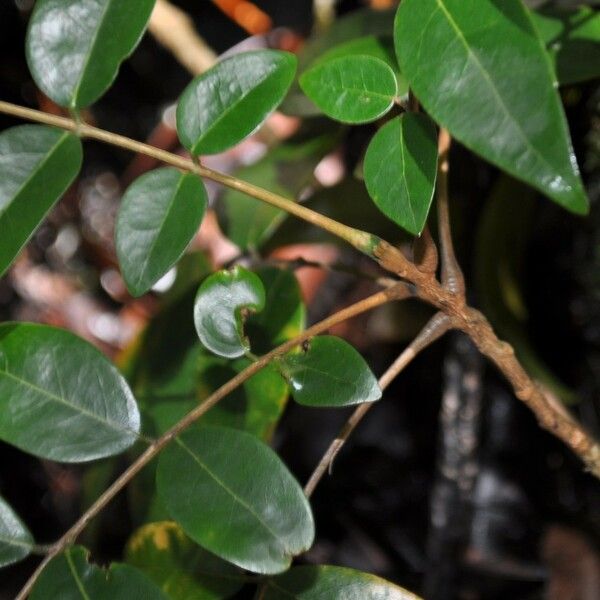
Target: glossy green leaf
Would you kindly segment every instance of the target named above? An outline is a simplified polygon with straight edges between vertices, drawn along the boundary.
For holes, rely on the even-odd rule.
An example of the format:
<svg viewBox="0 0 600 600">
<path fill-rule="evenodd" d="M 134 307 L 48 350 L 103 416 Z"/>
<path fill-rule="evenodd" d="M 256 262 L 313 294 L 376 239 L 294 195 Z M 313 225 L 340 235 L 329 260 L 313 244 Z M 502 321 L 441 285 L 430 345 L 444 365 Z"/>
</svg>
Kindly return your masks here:
<svg viewBox="0 0 600 600">
<path fill-rule="evenodd" d="M 469 148 L 497 166 L 541 191 L 560 205 L 576 213 L 585 214 L 588 209 L 588 201 L 580 179 L 565 117 L 557 90 L 550 60 L 521 0 L 410 0 L 404 0 L 399 7 L 395 23 L 395 43 L 400 66 L 412 89 L 429 114 Z"/>
<path fill-rule="evenodd" d="M 194 155 L 219 153 L 235 145 L 255 131 L 281 102 L 293 80 L 297 62 L 295 56 L 289 53 L 275 50 L 259 50 L 235 55 L 224 60 L 193 80 L 182 93 L 177 109 L 177 131 L 182 144 Z"/>
<path fill-rule="evenodd" d="M 232 358 L 241 356 L 251 348 L 244 334 L 243 327 L 244 313 L 261 311 L 265 303 L 265 290 L 260 278 L 255 274 L 238 265 L 234 269 L 217 272 L 205 279 L 198 291 L 194 307 L 194 319 L 196 330 L 203 345 L 217 355 Z"/>
<path fill-rule="evenodd" d="M 291 352 L 279 360 L 282 372 L 289 381 L 293 398 L 300 404 L 319 407 L 335 407 L 351 405 L 378 400 L 381 396 L 381 391 L 375 378 L 362 356 L 349 344 L 342 339 L 332 336 L 318 336 L 309 341 L 299 352 Z"/>
<path fill-rule="evenodd" d="M 370 195 L 377 206 L 385 215 L 412 234 L 420 235 L 425 225 L 433 197 L 437 173 L 437 138 L 435 126 L 425 115 L 406 113 L 385 124 L 375 135 L 368 147 L 364 162 L 364 180 Z"/>
<path fill-rule="evenodd" d="M 66 549 L 62 554 L 52 559 L 40 575 L 30 595 L 30 600 L 47 600 L 51 599 L 70 600 L 168 600 L 158 587 L 138 569 L 125 564 L 112 564 L 107 571 L 88 562 L 87 550 L 79 546 Z"/>
<path fill-rule="evenodd" d="M 34 542 L 33 538 L 28 530 L 10 506 L 0 496 L 0 568 L 19 561 L 29 555 L 32 549 Z"/>
<path fill-rule="evenodd" d="M 124 2 L 120 0 L 37 0 L 30 20 L 26 43 L 26 54 L 29 67 L 36 83 L 45 94 L 61 106 L 73 108 L 81 108 L 92 104 L 108 89 L 116 77 L 120 64 L 132 53 L 142 36 L 156 0 L 140 0 Z"/>
<path fill-rule="evenodd" d="M 313 34 L 302 47 L 298 55 L 298 76 L 302 75 L 306 70 L 320 60 L 330 51 L 358 38 L 371 35 L 379 37 L 392 36 L 393 32 L 393 9 L 383 10 L 375 10 L 366 7 L 338 17 L 325 31 L 318 31 Z M 296 80 L 292 86 L 288 95 L 281 106 L 281 110 L 287 114 L 305 117 L 319 115 L 321 112 L 302 92 Z"/>
<path fill-rule="evenodd" d="M 131 446 L 137 440 L 140 424 L 139 413 L 134 398 L 125 381 L 115 368 L 97 349 L 68 331 L 41 325 L 21 323 L 0 324 L 0 439 L 39 457 L 66 462 L 82 462 L 116 454 Z"/>
<path fill-rule="evenodd" d="M 80 170 L 82 159 L 82 148 L 79 139 L 72 134 L 56 129 L 38 125 L 22 125 L 0 132 L 0 231 L 2 231 L 2 241 L 0 245 L 0 276 L 4 273 L 11 263 L 33 234 L 45 216 L 73 181 Z"/>
<path fill-rule="evenodd" d="M 341 57 L 318 63 L 301 76 L 300 85 L 309 98 L 328 116 L 342 122 L 354 124 L 372 121 L 382 116 L 391 109 L 398 92 L 396 77 L 389 65 L 377 58 L 365 55 Z"/>
<path fill-rule="evenodd" d="M 600 77 L 600 12 L 589 7 L 583 6 L 575 10 L 565 10 L 546 8 L 531 13 L 534 24 L 547 47 L 554 65 L 559 84 L 572 84 Z"/>
<path fill-rule="evenodd" d="M 170 600 L 219 600 L 228 598 L 240 589 L 244 583 L 244 576 L 238 569 L 201 548 L 188 538 L 176 523 L 168 521 L 146 524 L 132 535 L 126 547 L 126 561 L 142 571 L 156 583 Z"/>
<path fill-rule="evenodd" d="M 177 262 L 196 233 L 203 218 L 207 202 L 207 195 L 201 180 L 196 175 L 183 173 L 173 168 L 160 168 L 144 175 L 134 182 L 125 193 L 117 219 L 115 237 L 117 254 L 124 279 L 130 292 L 135 296 L 143 295 Z"/>
<path fill-rule="evenodd" d="M 158 464 L 157 485 L 160 496 L 171 514 L 189 536 L 207 550 L 240 567 L 258 573 L 276 574 L 289 567 L 292 557 L 309 549 L 314 537 L 314 525 L 309 504 L 302 490 L 275 452 L 250 434 L 222 427 L 203 427 L 183 434 L 162 452 Z"/>
<path fill-rule="evenodd" d="M 287 573 L 268 580 L 262 600 L 415 600 L 420 600 L 417 596 L 394 584 L 376 576 L 352 569 L 340 567 L 324 566 L 301 566 L 290 569 Z"/>
</svg>

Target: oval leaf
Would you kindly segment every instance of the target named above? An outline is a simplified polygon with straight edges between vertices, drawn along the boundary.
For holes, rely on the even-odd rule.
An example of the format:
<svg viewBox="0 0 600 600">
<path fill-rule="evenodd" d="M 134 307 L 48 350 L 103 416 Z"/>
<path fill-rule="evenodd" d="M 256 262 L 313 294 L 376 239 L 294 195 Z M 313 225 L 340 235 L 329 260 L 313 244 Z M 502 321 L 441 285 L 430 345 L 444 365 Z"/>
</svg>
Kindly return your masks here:
<svg viewBox="0 0 600 600">
<path fill-rule="evenodd" d="M 169 521 L 146 524 L 135 532 L 126 546 L 126 561 L 138 568 L 149 576 L 171 600 L 218 600 L 230 597 L 244 585 L 244 576 L 237 568 L 201 548 L 188 538 L 176 523 Z"/>
<path fill-rule="evenodd" d="M 87 552 L 83 547 L 68 548 L 63 553 L 52 559 L 40 575 L 30 595 L 30 600 L 47 600 L 51 599 L 72 600 L 167 600 L 167 598 L 155 584 L 136 568 L 122 564 L 112 564 L 107 571 L 88 562 Z"/>
<path fill-rule="evenodd" d="M 395 43 L 401 69 L 419 99 L 432 117 L 469 148 L 497 166 L 543 192 L 560 205 L 576 213 L 585 214 L 588 210 L 588 202 L 580 178 L 550 61 L 525 9 L 520 0 L 503 0 L 501 10 L 495 0 L 407 0 L 402 2 L 395 21 Z"/>
<path fill-rule="evenodd" d="M 134 398 L 125 381 L 112 364 L 95 348 L 71 333 L 63 330 L 41 325 L 8 323 L 0 325 L 0 439 L 39 457 L 66 462 L 82 462 L 116 454 L 131 446 L 137 440 L 140 424 L 140 417 Z"/>
<path fill-rule="evenodd" d="M 314 525 L 309 504 L 299 485 L 273 451 L 253 436 L 244 432 L 212 426 L 186 432 L 162 452 L 159 461 L 157 475 L 157 489 L 167 509 L 192 539 L 211 552 L 230 562 L 253 572 L 272 574 L 279 573 L 289 567 L 293 556 L 305 551 L 311 546 L 314 536 Z"/>
<path fill-rule="evenodd" d="M 30 554 L 34 543 L 32 536 L 16 514 L 8 504 L 0 497 L 0 568 L 16 562 L 24 558 Z"/>
<path fill-rule="evenodd" d="M 62 107 L 80 108 L 90 105 L 109 88 L 116 76 L 121 62 L 128 57 L 141 39 L 156 0 L 140 0 L 123 2 L 119 0 L 37 0 L 30 22 L 26 42 L 26 54 L 29 67 L 36 83 L 45 94 Z"/>
<path fill-rule="evenodd" d="M 303 405 L 321 407 L 335 407 L 351 405 L 378 400 L 382 394 L 377 381 L 363 358 L 350 344 L 339 338 L 332 336 L 319 336 L 314 338 L 303 347 L 301 351 L 287 354 L 280 361 L 282 372 L 289 382 L 294 400 Z"/>
<path fill-rule="evenodd" d="M 426 222 L 433 197 L 437 172 L 437 143 L 435 126 L 427 117 L 418 114 L 407 113 L 390 121 L 379 130 L 369 144 L 364 161 L 364 180 L 370 195 L 380 210 L 393 221 L 411 233 L 417 235 L 421 233 Z"/>
<path fill-rule="evenodd" d="M 0 231 L 2 231 L 2 242 L 0 246 L 0 276 L 5 272 L 19 252 L 30 238 L 45 216 L 77 176 L 82 163 L 82 149 L 80 140 L 72 134 L 48 127 L 37 125 L 22 125 L 6 130 L 0 134 Z"/>
<path fill-rule="evenodd" d="M 417 596 L 394 584 L 376 576 L 352 569 L 332 566 L 301 566 L 290 569 L 287 573 L 267 581 L 265 593 L 261 598 L 265 600 L 419 600 Z"/>
<path fill-rule="evenodd" d="M 177 262 L 196 233 L 203 218 L 207 202 L 207 195 L 201 180 L 195 174 L 183 173 L 173 168 L 161 168 L 146 174 L 135 181 L 128 189 L 123 198 L 116 225 L 115 237 L 117 254 L 124 279 L 130 292 L 136 297 L 144 294 Z"/>
<path fill-rule="evenodd" d="M 224 270 L 207 277 L 198 290 L 194 307 L 194 320 L 197 332 L 203 345 L 215 354 L 228 358 L 235 358 L 241 356 L 250 349 L 249 344 L 243 333 L 243 311 L 261 311 L 265 303 L 265 290 L 259 276 L 239 266 L 228 271 Z"/>
<path fill-rule="evenodd" d="M 182 93 L 177 109 L 177 131 L 182 144 L 194 155 L 219 153 L 235 145 L 255 131 L 282 101 L 294 78 L 297 62 L 295 56 L 287 52 L 271 50 L 260 50 L 236 55 L 224 60 L 193 80 Z"/>
<path fill-rule="evenodd" d="M 339 121 L 352 124 L 369 122 L 379 118 L 391 109 L 398 91 L 396 77 L 390 66 L 380 59 L 365 55 L 347 56 L 319 62 L 300 77 L 300 85 L 308 97 L 328 116 Z"/>
</svg>

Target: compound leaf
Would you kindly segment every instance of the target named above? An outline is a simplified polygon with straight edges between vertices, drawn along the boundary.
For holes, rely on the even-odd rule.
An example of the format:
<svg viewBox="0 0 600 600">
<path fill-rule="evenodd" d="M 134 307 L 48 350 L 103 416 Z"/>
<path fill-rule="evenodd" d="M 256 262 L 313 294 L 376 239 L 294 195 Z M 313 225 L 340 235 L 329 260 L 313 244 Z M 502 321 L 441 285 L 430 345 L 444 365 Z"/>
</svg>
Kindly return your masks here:
<svg viewBox="0 0 600 600">
<path fill-rule="evenodd" d="M 251 434 L 226 428 L 210 426 L 187 431 L 166 448 L 160 456 L 157 473 L 157 489 L 167 509 L 188 535 L 208 551 L 240 567 L 257 573 L 276 574 L 288 568 L 294 556 L 309 549 L 314 537 L 314 524 L 309 504 L 301 488 L 275 453 Z"/>
<path fill-rule="evenodd" d="M 137 440 L 140 426 L 140 418 L 137 406 L 129 387 L 113 365 L 93 346 L 67 331 L 47 326 L 23 323 L 5 323 L 0 326 L 0 439 L 39 457 L 65 462 L 82 462 L 117 454 L 131 446 Z"/>
<path fill-rule="evenodd" d="M 395 22 L 395 43 L 400 66 L 412 89 L 430 115 L 460 141 L 487 160 L 546 194 L 550 198 L 572 212 L 584 215 L 588 210 L 588 202 L 579 174 L 564 113 L 560 101 L 550 60 L 521 0 L 404 0 L 398 10 Z"/>
<path fill-rule="evenodd" d="M 351 405 L 378 400 L 381 396 L 381 391 L 374 376 L 363 358 L 350 344 L 339 338 L 332 336 L 319 336 L 314 338 L 298 352 L 292 352 L 284 356 L 280 361 L 281 370 L 290 384 L 292 396 L 298 403 L 309 406 L 326 407 L 335 407 Z"/>
<path fill-rule="evenodd" d="M 196 175 L 183 173 L 173 168 L 162 168 L 143 175 L 130 186 L 124 195 L 117 220 L 115 233 L 117 254 L 124 279 L 130 292 L 136 297 L 144 294 L 177 262 L 196 233 L 203 218 L 207 202 L 207 195 L 201 180 Z"/>
<path fill-rule="evenodd" d="M 412 234 L 419 235 L 425 225 L 433 197 L 437 172 L 437 143 L 435 126 L 425 115 L 407 113 L 390 121 L 377 132 L 369 144 L 364 161 L 364 180 L 370 195 L 380 210 L 389 218 Z"/>
<path fill-rule="evenodd" d="M 82 159 L 82 148 L 79 139 L 70 133 L 39 125 L 23 125 L 8 129 L 0 134 L 0 231 L 2 231 L 2 242 L 0 246 L 0 276 L 4 273 L 20 251 L 31 237 L 45 216 L 73 181 L 80 170 Z"/>
<path fill-rule="evenodd" d="M 287 52 L 272 50 L 259 50 L 235 55 L 219 63 L 193 80 L 182 93 L 177 109 L 177 131 L 182 144 L 194 155 L 220 153 L 235 145 L 255 131 L 282 101 L 294 78 L 297 62 L 295 56 Z"/>
<path fill-rule="evenodd" d="M 109 88 L 116 76 L 120 65 L 134 50 L 142 36 L 156 0 L 125 1 L 121 0 L 37 0 L 29 25 L 26 42 L 26 54 L 29 67 L 36 83 L 45 94 L 61 106 L 72 108 L 81 108 L 92 104 Z"/>
</svg>

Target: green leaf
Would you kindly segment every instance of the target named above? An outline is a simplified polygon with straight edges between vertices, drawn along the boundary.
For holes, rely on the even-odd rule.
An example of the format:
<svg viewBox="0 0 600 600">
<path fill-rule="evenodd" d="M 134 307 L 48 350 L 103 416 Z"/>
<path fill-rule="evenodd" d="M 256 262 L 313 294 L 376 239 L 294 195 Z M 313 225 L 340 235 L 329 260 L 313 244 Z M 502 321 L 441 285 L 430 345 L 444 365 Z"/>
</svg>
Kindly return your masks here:
<svg viewBox="0 0 600 600">
<path fill-rule="evenodd" d="M 38 125 L 23 125 L 12 128 L 0 133 L 0 231 L 2 231 L 2 241 L 0 245 L 0 276 L 5 272 L 19 252 L 31 237 L 45 216 L 73 181 L 80 170 L 82 159 L 82 148 L 79 139 L 72 134 L 56 129 Z"/>
<path fill-rule="evenodd" d="M 88 553 L 83 547 L 75 546 L 66 550 L 61 554 L 52 559 L 40 575 L 30 595 L 30 600 L 47 600 L 51 599 L 70 600 L 167 600 L 167 598 L 155 584 L 136 568 L 122 564 L 112 564 L 107 571 L 88 562 Z"/>
<path fill-rule="evenodd" d="M 378 400 L 381 396 L 381 391 L 375 378 L 362 356 L 349 344 L 342 339 L 332 336 L 318 336 L 309 341 L 300 352 L 289 353 L 280 359 L 280 365 L 283 373 L 290 383 L 292 396 L 300 404 L 319 407 L 335 407 L 351 405 Z"/>
<path fill-rule="evenodd" d="M 582 6 L 576 10 L 565 10 L 546 8 L 531 13 L 534 24 L 547 47 L 560 84 L 573 84 L 600 77 L 600 12 L 596 11 L 589 7 Z"/>
<path fill-rule="evenodd" d="M 588 201 L 580 179 L 565 117 L 557 90 L 550 60 L 520 0 L 415 0 L 404 0 L 399 7 L 395 23 L 395 43 L 400 66 L 414 92 L 430 115 L 466 146 L 497 166 L 541 191 L 557 203 L 575 213 L 584 214 L 588 211 Z"/>
<path fill-rule="evenodd" d="M 261 280 L 266 291 L 265 308 L 260 312 L 252 315 L 247 319 L 246 328 L 254 350 L 260 354 L 265 353 L 277 346 L 299 335 L 305 329 L 306 315 L 306 309 L 304 304 L 300 287 L 294 273 L 290 270 L 271 267 L 262 267 L 255 271 Z"/>
<path fill-rule="evenodd" d="M 192 539 L 214 554 L 242 568 L 259 573 L 276 574 L 289 567 L 292 557 L 305 551 L 311 546 L 314 536 L 314 525 L 309 504 L 301 488 L 275 453 L 252 435 L 240 431 L 219 427 L 204 427 L 184 433 L 163 451 L 159 460 L 157 475 L 158 492 L 172 516 Z"/>
<path fill-rule="evenodd" d="M 293 80 L 297 62 L 295 56 L 287 52 L 272 50 L 259 50 L 235 55 L 224 60 L 193 80 L 182 93 L 177 109 L 177 131 L 182 144 L 194 155 L 220 153 L 235 145 L 255 131 L 282 101 Z"/>
<path fill-rule="evenodd" d="M 198 291 L 194 307 L 194 319 L 196 330 L 203 345 L 217 355 L 232 358 L 241 356 L 250 349 L 248 341 L 244 335 L 243 328 L 244 313 L 261 311 L 265 303 L 265 290 L 260 278 L 239 265 L 230 270 L 224 270 L 213 274 L 205 279 Z"/>
<path fill-rule="evenodd" d="M 36 83 L 45 94 L 61 106 L 72 108 L 81 108 L 92 104 L 108 89 L 116 77 L 120 65 L 134 50 L 142 36 L 156 0 L 140 0 L 124 2 L 120 0 L 37 0 L 29 25 L 26 42 L 26 54 L 29 67 Z"/>
<path fill-rule="evenodd" d="M 242 573 L 236 568 L 196 545 L 175 522 L 168 521 L 146 524 L 135 532 L 128 542 L 125 553 L 127 562 L 138 568 L 149 576 L 161 589 L 170 600 L 218 600 L 228 598 L 243 586 L 244 580 Z"/>
<path fill-rule="evenodd" d="M 287 573 L 268 580 L 262 600 L 288 600 L 292 599 L 301 600 L 420 600 L 417 596 L 398 586 L 379 577 L 352 569 L 340 567 L 323 565 L 321 566 L 301 566 L 290 569 Z"/>
<path fill-rule="evenodd" d="M 151 396 L 146 398 L 147 404 L 146 412 L 152 420 L 159 435 L 172 426 L 211 394 L 251 364 L 247 358 L 241 358 L 234 361 L 211 355 L 198 344 L 189 351 L 186 357 L 186 363 L 181 366 L 181 371 L 172 382 L 163 382 L 162 388 L 149 388 L 148 392 Z M 269 439 L 281 415 L 288 397 L 288 387 L 278 371 L 273 365 L 268 365 L 227 396 L 205 414 L 202 419 L 202 424 L 226 426 L 246 431 L 262 439 Z"/>
<path fill-rule="evenodd" d="M 34 543 L 33 537 L 10 506 L 0 496 L 0 568 L 21 560 L 30 554 Z"/>
<path fill-rule="evenodd" d="M 370 195 L 380 210 L 393 221 L 411 233 L 417 235 L 421 233 L 425 225 L 433 197 L 437 173 L 437 143 L 435 126 L 427 117 L 418 114 L 406 113 L 385 124 L 375 135 L 368 146 L 364 163 L 364 180 Z"/>
<path fill-rule="evenodd" d="M 340 46 L 349 41 L 369 35 L 378 36 L 391 36 L 393 32 L 393 9 L 383 10 L 375 10 L 366 8 L 354 11 L 338 18 L 324 31 L 319 31 L 309 38 L 302 47 L 298 55 L 298 76 L 302 75 L 306 69 L 322 59 L 327 52 Z M 317 115 L 321 112 L 302 92 L 295 81 L 280 109 L 287 114 L 305 117 Z"/>
<path fill-rule="evenodd" d="M 123 198 L 116 225 L 116 248 L 120 266 L 129 291 L 135 296 L 143 295 L 177 262 L 196 233 L 203 218 L 207 202 L 207 195 L 201 180 L 196 175 L 183 173 L 173 168 L 162 168 L 143 175 L 128 188 Z"/>
<path fill-rule="evenodd" d="M 39 457 L 65 462 L 83 462 L 116 454 L 131 446 L 137 440 L 140 424 L 139 414 L 134 398 L 125 381 L 112 364 L 93 346 L 67 331 L 42 325 L 19 323 L 0 324 L 0 439 Z"/>
<path fill-rule="evenodd" d="M 377 58 L 363 55 L 341 57 L 318 63 L 300 77 L 300 85 L 309 98 L 328 116 L 342 122 L 354 124 L 376 120 L 391 109 L 398 92 L 396 77 L 389 65 Z"/>
</svg>

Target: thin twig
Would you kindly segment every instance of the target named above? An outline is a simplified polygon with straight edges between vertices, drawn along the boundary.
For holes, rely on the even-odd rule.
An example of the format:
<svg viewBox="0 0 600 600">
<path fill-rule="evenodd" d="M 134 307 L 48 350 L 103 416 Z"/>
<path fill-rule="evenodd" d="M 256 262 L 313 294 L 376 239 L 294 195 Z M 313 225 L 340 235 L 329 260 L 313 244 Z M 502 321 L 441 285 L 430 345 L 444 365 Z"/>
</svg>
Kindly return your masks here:
<svg viewBox="0 0 600 600">
<path fill-rule="evenodd" d="M 451 320 L 444 313 L 436 313 L 411 343 L 398 357 L 379 379 L 379 386 L 383 392 L 390 384 L 419 353 L 438 339 L 451 328 Z M 306 497 L 310 497 L 326 472 L 331 469 L 333 461 L 356 427 L 375 403 L 363 403 L 354 411 L 330 445 L 317 465 L 304 489 Z"/>
<path fill-rule="evenodd" d="M 261 201 L 281 209 L 322 229 L 346 241 L 365 254 L 372 256 L 373 247 L 379 242 L 379 238 L 366 232 L 347 226 L 282 196 L 231 176 L 208 168 L 183 157 L 132 139 L 94 127 L 82 122 L 78 123 L 71 119 L 0 101 L 0 112 L 28 120 L 61 128 L 74 133 L 82 138 L 95 139 L 131 151 L 149 156 L 157 160 L 185 171 L 193 172 L 201 176 L 246 194 Z"/>
<path fill-rule="evenodd" d="M 412 293 L 409 287 L 403 283 L 399 283 L 394 287 L 374 294 L 332 315 L 309 328 L 293 339 L 277 347 L 254 362 L 227 382 L 159 438 L 154 441 L 105 491 L 79 519 L 50 549 L 47 555 L 37 568 L 20 592 L 16 600 L 24 600 L 31 591 L 38 577 L 50 560 L 74 542 L 88 524 L 124 487 L 178 435 L 234 390 L 277 358 L 307 340 L 341 322 L 389 302 L 409 297 Z"/>
<path fill-rule="evenodd" d="M 448 290 L 464 297 L 466 292 L 464 277 L 456 257 L 451 234 L 449 208 L 448 178 L 449 166 L 449 151 L 451 143 L 451 138 L 447 130 L 443 128 L 439 131 L 438 146 L 438 152 L 439 156 L 437 186 L 438 227 L 440 242 L 442 283 Z"/>
</svg>

